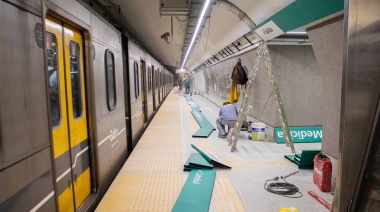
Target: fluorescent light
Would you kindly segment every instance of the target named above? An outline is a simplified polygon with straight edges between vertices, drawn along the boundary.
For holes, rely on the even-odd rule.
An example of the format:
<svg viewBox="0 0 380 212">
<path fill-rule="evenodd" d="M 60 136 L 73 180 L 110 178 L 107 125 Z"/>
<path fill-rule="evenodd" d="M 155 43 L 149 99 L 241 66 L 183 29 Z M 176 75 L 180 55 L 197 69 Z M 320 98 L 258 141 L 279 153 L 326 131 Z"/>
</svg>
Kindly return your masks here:
<svg viewBox="0 0 380 212">
<path fill-rule="evenodd" d="M 200 16 L 197 23 L 196 28 L 191 41 L 185 56 L 183 63 L 181 67 L 181 69 L 183 69 L 185 64 L 186 64 L 187 59 L 191 49 L 195 40 L 195 38 L 197 34 L 204 16 L 210 2 L 210 0 L 206 0 L 205 4 L 204 5 Z"/>
</svg>

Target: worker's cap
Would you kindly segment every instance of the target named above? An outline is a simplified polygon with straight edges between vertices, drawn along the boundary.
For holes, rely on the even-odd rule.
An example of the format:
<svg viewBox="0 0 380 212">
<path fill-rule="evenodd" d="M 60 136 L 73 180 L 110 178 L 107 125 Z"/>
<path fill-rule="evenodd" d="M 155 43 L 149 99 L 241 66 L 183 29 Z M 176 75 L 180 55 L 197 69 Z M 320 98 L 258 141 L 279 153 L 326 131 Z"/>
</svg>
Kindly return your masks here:
<svg viewBox="0 0 380 212">
<path fill-rule="evenodd" d="M 223 105 L 229 104 L 230 103 L 229 100 L 224 100 L 223 103 Z"/>
</svg>

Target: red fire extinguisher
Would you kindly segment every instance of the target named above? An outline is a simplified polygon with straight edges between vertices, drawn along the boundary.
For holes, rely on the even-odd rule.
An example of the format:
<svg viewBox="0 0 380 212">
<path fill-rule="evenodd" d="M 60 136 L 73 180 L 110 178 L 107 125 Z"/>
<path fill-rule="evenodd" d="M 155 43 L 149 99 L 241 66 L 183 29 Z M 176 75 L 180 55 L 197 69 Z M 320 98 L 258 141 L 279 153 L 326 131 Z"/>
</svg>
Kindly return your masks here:
<svg viewBox="0 0 380 212">
<path fill-rule="evenodd" d="M 322 192 L 329 192 L 331 188 L 332 169 L 332 165 L 330 159 L 325 155 L 321 153 L 315 155 L 314 161 L 313 180 L 314 182 Z"/>
</svg>

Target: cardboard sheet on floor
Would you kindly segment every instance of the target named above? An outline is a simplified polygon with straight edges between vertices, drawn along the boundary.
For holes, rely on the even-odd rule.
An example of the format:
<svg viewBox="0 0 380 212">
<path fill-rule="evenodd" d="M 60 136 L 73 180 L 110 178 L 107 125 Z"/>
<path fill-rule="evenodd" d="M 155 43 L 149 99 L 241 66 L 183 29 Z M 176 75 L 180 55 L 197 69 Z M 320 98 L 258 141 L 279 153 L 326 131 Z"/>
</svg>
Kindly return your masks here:
<svg viewBox="0 0 380 212">
<path fill-rule="evenodd" d="M 303 150 L 301 154 L 284 155 L 285 158 L 296 164 L 297 164 L 300 169 L 313 169 L 314 165 L 314 164 L 313 160 L 316 154 L 320 153 L 321 150 Z"/>
<path fill-rule="evenodd" d="M 211 169 L 212 170 L 206 170 L 192 169 L 179 195 L 175 204 L 172 209 L 172 212 L 185 212 L 204 211 L 208 211 L 211 199 L 214 184 L 216 175 L 216 171 Z"/>
<path fill-rule="evenodd" d="M 221 166 L 228 168 L 232 168 L 230 166 L 226 164 L 219 158 L 214 155 L 208 151 L 197 146 L 193 144 L 191 144 L 192 147 L 202 155 L 205 159 L 211 163 L 220 165 Z"/>
<path fill-rule="evenodd" d="M 213 168 L 213 164 L 207 160 L 201 155 L 198 153 L 192 153 L 187 160 L 184 165 L 184 169 L 185 171 L 189 171 L 192 169 L 211 169 Z"/>
</svg>

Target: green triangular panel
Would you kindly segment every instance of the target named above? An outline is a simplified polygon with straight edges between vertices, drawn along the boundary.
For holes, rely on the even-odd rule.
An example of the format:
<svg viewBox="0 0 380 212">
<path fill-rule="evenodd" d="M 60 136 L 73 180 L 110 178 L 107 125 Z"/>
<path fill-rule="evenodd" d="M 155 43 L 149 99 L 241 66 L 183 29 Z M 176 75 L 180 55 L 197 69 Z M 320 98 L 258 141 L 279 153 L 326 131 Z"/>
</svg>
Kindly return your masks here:
<svg viewBox="0 0 380 212">
<path fill-rule="evenodd" d="M 302 154 L 284 155 L 285 158 L 296 164 L 297 164 L 300 169 L 313 169 L 314 165 L 314 161 L 313 160 L 316 154 L 320 153 L 321 150 L 304 150 L 303 149 Z"/>
<path fill-rule="evenodd" d="M 230 168 L 231 168 L 231 167 L 227 165 L 220 159 L 208 151 L 197 146 L 193 144 L 190 145 L 197 151 L 208 161 L 214 164 L 218 164 L 225 167 Z"/>
<path fill-rule="evenodd" d="M 192 153 L 188 159 L 185 163 L 185 167 L 190 167 L 188 168 L 195 167 L 212 168 L 213 168 L 213 166 L 212 162 L 207 161 L 203 156 L 198 153 Z"/>
</svg>

